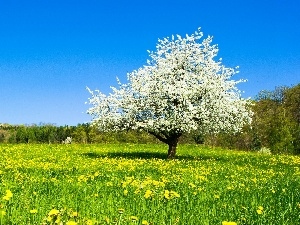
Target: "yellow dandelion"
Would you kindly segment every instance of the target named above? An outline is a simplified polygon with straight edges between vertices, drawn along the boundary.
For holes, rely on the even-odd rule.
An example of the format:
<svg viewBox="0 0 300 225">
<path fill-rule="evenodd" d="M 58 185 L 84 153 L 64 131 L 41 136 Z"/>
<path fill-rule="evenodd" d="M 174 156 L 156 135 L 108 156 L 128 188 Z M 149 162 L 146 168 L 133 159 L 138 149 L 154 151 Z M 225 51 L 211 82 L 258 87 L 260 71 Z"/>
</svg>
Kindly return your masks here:
<svg viewBox="0 0 300 225">
<path fill-rule="evenodd" d="M 30 211 L 31 214 L 36 214 L 38 212 L 37 209 L 33 209 L 31 210 Z"/>
<path fill-rule="evenodd" d="M 132 222 L 134 222 L 138 221 L 138 217 L 134 216 L 129 217 L 131 218 Z"/>
<path fill-rule="evenodd" d="M 153 192 L 151 190 L 147 190 L 145 193 L 144 197 L 147 199 L 151 197 Z"/>
<path fill-rule="evenodd" d="M 125 210 L 123 208 L 119 208 L 118 211 L 119 214 L 123 214 Z"/>
<path fill-rule="evenodd" d="M 6 196 L 10 198 L 13 196 L 12 192 L 10 190 L 6 190 Z"/>
<path fill-rule="evenodd" d="M 142 225 L 149 225 L 149 223 L 145 220 L 143 220 L 142 223 Z"/>
<path fill-rule="evenodd" d="M 72 212 L 72 215 L 73 217 L 77 217 L 78 216 L 78 212 Z"/>
<path fill-rule="evenodd" d="M 123 192 L 123 193 L 126 197 L 128 194 L 128 190 L 125 189 Z"/>
<path fill-rule="evenodd" d="M 164 196 L 166 199 L 170 199 L 170 192 L 167 190 L 164 191 Z"/>
<path fill-rule="evenodd" d="M 177 192 L 173 191 L 170 191 L 171 196 L 174 197 L 179 198 L 180 196 Z"/>
<path fill-rule="evenodd" d="M 93 221 L 89 219 L 86 221 L 86 225 L 93 225 Z"/>
<path fill-rule="evenodd" d="M 259 206 L 257 210 L 256 209 L 257 213 L 258 214 L 262 214 L 264 209 L 262 206 Z"/>
<path fill-rule="evenodd" d="M 65 225 L 77 225 L 77 222 L 73 221 L 69 221 L 65 223 L 67 224 Z"/>
<path fill-rule="evenodd" d="M 235 222 L 228 221 L 224 221 L 223 220 L 222 225 L 237 225 L 237 223 Z"/>
<path fill-rule="evenodd" d="M 48 216 L 51 216 L 58 215 L 59 211 L 60 210 L 54 209 L 50 210 L 50 212 L 48 214 Z"/>
<path fill-rule="evenodd" d="M 10 190 L 6 190 L 6 194 L 3 198 L 4 200 L 9 201 L 10 199 L 13 195 L 11 191 Z"/>
<path fill-rule="evenodd" d="M 255 210 L 257 211 L 257 214 L 262 214 L 263 212 L 263 211 L 259 209 Z"/>
</svg>

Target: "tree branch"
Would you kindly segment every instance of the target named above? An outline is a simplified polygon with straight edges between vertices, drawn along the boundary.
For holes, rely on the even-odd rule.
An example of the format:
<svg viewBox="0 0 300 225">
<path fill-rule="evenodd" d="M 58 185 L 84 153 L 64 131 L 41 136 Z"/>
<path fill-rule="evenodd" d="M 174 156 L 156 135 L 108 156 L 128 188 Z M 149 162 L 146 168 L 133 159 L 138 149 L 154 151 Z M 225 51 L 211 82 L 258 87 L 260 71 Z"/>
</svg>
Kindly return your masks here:
<svg viewBox="0 0 300 225">
<path fill-rule="evenodd" d="M 167 145 L 168 140 L 169 139 L 165 138 L 158 134 L 152 131 L 147 131 L 148 133 L 154 136 L 158 139 L 164 143 L 166 143 Z"/>
</svg>

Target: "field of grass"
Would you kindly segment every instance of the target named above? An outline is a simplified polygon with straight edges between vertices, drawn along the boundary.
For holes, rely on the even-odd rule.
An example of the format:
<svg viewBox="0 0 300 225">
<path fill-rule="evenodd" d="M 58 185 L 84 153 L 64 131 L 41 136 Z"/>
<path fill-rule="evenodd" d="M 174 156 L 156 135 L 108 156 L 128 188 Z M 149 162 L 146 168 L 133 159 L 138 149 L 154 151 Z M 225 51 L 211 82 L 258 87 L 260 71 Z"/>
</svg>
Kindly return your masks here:
<svg viewBox="0 0 300 225">
<path fill-rule="evenodd" d="M 0 224 L 57 224 L 70 225 L 115 224 L 172 225 L 176 224 L 219 225 L 241 224 L 248 225 L 270 224 L 283 225 L 300 224 L 300 156 L 266 155 L 209 148 L 193 145 L 179 145 L 177 160 L 166 160 L 167 146 L 163 145 L 134 145 L 130 144 L 86 145 L 27 145 L 0 145 Z"/>
</svg>

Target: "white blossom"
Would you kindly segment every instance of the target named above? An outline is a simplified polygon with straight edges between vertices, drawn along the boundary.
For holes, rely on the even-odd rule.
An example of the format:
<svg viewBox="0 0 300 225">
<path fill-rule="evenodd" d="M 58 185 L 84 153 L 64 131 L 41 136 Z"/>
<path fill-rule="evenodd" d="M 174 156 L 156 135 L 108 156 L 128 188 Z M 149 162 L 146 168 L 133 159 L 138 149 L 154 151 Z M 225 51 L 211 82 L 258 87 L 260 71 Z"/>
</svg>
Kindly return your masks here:
<svg viewBox="0 0 300 225">
<path fill-rule="evenodd" d="M 218 45 L 212 45 L 212 37 L 209 36 L 200 43 L 199 41 L 203 35 L 199 28 L 195 34 L 170 38 L 159 39 L 155 51 L 148 51 L 150 58 L 144 66 L 127 74 L 128 84 L 122 84 L 118 80 L 119 88 L 112 87 L 112 93 L 107 96 L 98 91 L 94 92 L 88 89 L 92 96 L 88 102 L 93 106 L 86 112 L 93 117 L 93 121 L 101 130 L 106 131 L 130 129 L 137 129 L 144 130 L 155 135 L 163 140 L 172 139 L 171 136 L 175 134 L 180 135 L 185 132 L 200 129 L 202 133 L 225 131 L 231 130 L 237 132 L 246 124 L 251 122 L 251 113 L 247 107 L 248 101 L 242 98 L 240 92 L 235 85 L 246 80 L 231 80 L 232 76 L 237 73 L 236 69 L 224 67 L 221 60 L 214 60 L 218 52 Z"/>
</svg>

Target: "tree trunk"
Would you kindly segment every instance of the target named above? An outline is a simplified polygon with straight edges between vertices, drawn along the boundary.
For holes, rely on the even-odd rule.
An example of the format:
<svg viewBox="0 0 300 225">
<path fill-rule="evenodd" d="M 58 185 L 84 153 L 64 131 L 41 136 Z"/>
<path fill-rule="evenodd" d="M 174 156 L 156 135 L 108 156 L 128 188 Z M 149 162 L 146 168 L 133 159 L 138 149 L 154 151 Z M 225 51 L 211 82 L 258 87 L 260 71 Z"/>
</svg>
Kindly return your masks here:
<svg viewBox="0 0 300 225">
<path fill-rule="evenodd" d="M 182 134 L 176 134 L 174 135 L 169 137 L 167 141 L 168 147 L 169 145 L 168 154 L 168 159 L 174 159 L 176 155 L 176 150 L 179 139 L 181 135 Z"/>
<path fill-rule="evenodd" d="M 173 159 L 175 158 L 177 145 L 178 139 L 177 142 L 173 142 L 168 144 L 169 147 L 168 152 L 168 159 Z"/>
<path fill-rule="evenodd" d="M 168 150 L 168 154 L 167 158 L 170 159 L 174 159 L 176 155 L 176 150 L 179 139 L 181 137 L 182 133 L 177 133 L 173 132 L 173 134 L 159 134 L 154 132 L 148 131 L 149 133 L 153 135 L 161 141 L 166 144 L 168 144 L 169 148 Z"/>
</svg>

